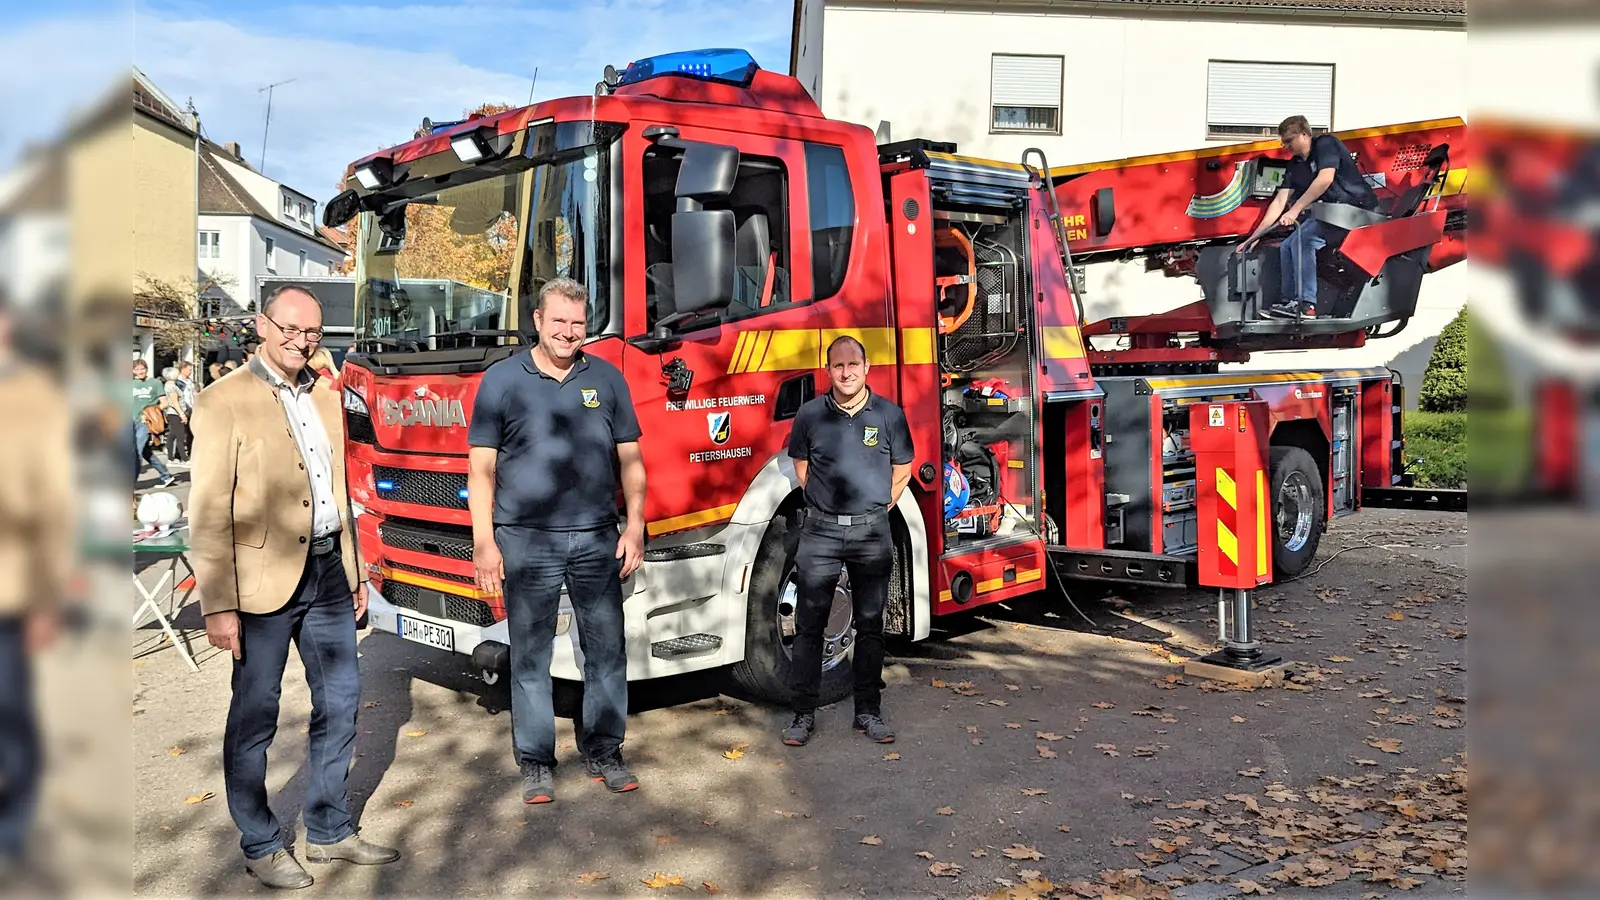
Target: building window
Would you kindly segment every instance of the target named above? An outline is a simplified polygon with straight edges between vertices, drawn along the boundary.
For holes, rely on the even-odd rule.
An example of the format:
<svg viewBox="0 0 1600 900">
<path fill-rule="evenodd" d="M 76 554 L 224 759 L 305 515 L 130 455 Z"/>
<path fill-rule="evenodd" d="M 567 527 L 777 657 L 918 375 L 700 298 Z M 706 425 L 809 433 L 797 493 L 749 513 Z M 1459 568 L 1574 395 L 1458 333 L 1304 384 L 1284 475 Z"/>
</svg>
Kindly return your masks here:
<svg viewBox="0 0 1600 900">
<path fill-rule="evenodd" d="M 1208 139 L 1238 141 L 1277 137 L 1277 126 L 1292 115 L 1305 115 L 1315 134 L 1330 131 L 1333 126 L 1334 65 L 1328 64 L 1284 63 L 1210 60 L 1207 77 L 1206 130 Z"/>
<path fill-rule="evenodd" d="M 1060 134 L 1063 85 L 1063 56 L 993 54 L 991 64 L 991 132 L 1008 132 Z"/>
<path fill-rule="evenodd" d="M 199 236 L 199 259 L 220 259 L 220 231 L 200 231 Z"/>
<path fill-rule="evenodd" d="M 303 202 L 297 203 L 298 218 L 304 222 L 309 222 L 310 218 L 310 212 L 307 204 Z"/>
<path fill-rule="evenodd" d="M 298 275 L 305 276 L 308 272 L 308 253 L 304 250 L 299 251 L 299 268 Z"/>
<path fill-rule="evenodd" d="M 276 273 L 275 257 L 276 245 L 274 238 L 268 237 L 265 240 L 265 268 L 270 273 Z"/>
<path fill-rule="evenodd" d="M 852 188 L 844 155 L 840 147 L 808 143 L 805 147 L 812 254 L 812 273 L 814 298 L 819 301 L 837 294 L 843 284 L 849 263 L 855 214 Z"/>
</svg>

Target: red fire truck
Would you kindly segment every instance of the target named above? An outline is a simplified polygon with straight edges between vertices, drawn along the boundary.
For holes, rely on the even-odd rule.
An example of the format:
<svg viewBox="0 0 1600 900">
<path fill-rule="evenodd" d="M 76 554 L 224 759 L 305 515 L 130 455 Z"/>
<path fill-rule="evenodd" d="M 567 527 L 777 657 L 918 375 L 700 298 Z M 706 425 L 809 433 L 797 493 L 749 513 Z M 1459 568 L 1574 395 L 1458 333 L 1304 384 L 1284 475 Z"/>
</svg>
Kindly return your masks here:
<svg viewBox="0 0 1600 900">
<path fill-rule="evenodd" d="M 761 69 L 742 51 L 690 51 L 609 68 L 594 94 L 419 129 L 411 141 L 354 162 L 324 221 L 336 226 L 358 217 L 357 342 L 342 368 L 350 490 L 376 630 L 469 657 L 491 682 L 507 663 L 504 599 L 475 590 L 466 488 L 467 426 L 480 373 L 530 344 L 530 303 L 548 278 L 574 276 L 591 291 L 588 352 L 622 369 L 638 411 L 650 484 L 645 563 L 624 587 L 630 679 L 726 667 L 747 692 L 785 697 L 795 620 L 794 559 L 801 494 L 784 446 L 799 405 L 828 387 L 821 353 L 837 335 L 853 334 L 869 348 L 871 388 L 905 407 L 918 449 L 911 486 L 892 513 L 897 565 L 885 624 L 892 635 L 924 640 L 936 618 L 1041 590 L 1056 579 L 1081 578 L 1227 590 L 1247 610 L 1249 590 L 1307 569 L 1327 521 L 1367 506 L 1405 504 L 1398 379 L 1385 369 L 1233 373 L 1220 368 L 1263 349 L 1354 346 L 1404 327 L 1424 273 L 1458 259 L 1464 182 L 1448 163 L 1465 130 L 1455 118 L 1343 135 L 1386 203 L 1378 212 L 1320 203 L 1309 212 L 1350 230 L 1323 254 L 1318 318 L 1263 318 L 1277 294 L 1278 241 L 1235 252 L 1283 178 L 1286 155 L 1275 141 L 1068 168 L 961 157 L 953 145 L 917 139 L 879 145 L 870 129 L 826 118 L 795 79 Z M 1084 323 L 1076 283 L 1085 262 L 1130 257 L 1201 285 L 1200 301 L 1171 313 Z M 844 695 L 853 636 L 848 579 L 841 581 L 825 641 L 825 694 Z M 554 675 L 579 680 L 581 651 L 565 605 L 555 633 Z M 1243 665 L 1260 653 L 1244 631 L 1230 645 Z"/>
</svg>

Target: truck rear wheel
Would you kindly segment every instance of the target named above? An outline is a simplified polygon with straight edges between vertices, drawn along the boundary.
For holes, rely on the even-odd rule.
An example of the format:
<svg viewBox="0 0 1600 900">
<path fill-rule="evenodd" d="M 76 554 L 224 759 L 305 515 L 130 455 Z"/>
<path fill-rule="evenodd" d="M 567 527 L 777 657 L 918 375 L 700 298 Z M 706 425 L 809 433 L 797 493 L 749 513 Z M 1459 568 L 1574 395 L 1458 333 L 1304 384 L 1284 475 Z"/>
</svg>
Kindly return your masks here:
<svg viewBox="0 0 1600 900">
<path fill-rule="evenodd" d="M 1274 569 L 1279 580 L 1303 575 L 1315 557 L 1326 523 L 1326 499 L 1319 469 L 1309 453 L 1299 447 L 1273 446 L 1270 450 L 1270 498 L 1272 513 L 1272 540 Z"/>
<path fill-rule="evenodd" d="M 749 583 L 745 656 L 732 670 L 733 679 L 745 691 L 762 700 L 785 707 L 792 702 L 793 645 L 797 624 L 797 585 L 795 564 L 801 524 L 799 509 L 776 515 L 768 526 L 756 556 Z M 820 705 L 826 705 L 841 700 L 850 693 L 853 680 L 849 660 L 855 637 L 848 573 L 842 573 L 824 635 Z"/>
</svg>

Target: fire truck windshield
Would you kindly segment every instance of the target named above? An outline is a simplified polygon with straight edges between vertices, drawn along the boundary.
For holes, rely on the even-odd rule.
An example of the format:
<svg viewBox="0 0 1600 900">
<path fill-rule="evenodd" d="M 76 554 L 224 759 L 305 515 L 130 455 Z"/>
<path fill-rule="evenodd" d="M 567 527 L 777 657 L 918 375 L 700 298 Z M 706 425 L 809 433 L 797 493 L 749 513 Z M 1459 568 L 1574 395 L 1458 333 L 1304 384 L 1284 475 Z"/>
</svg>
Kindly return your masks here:
<svg viewBox="0 0 1600 900">
<path fill-rule="evenodd" d="M 589 287 L 591 332 L 602 329 L 609 313 L 603 257 L 607 178 L 603 176 L 609 155 L 590 146 L 557 153 L 518 171 L 453 186 L 411 200 L 390 216 L 390 233 L 386 235 L 374 213 L 363 213 L 357 274 L 356 345 L 377 350 L 431 350 L 500 344 L 522 327 L 532 328 L 525 315 L 541 286 L 554 277 L 570 277 Z M 403 234 L 392 233 L 402 211 L 405 225 Z"/>
</svg>

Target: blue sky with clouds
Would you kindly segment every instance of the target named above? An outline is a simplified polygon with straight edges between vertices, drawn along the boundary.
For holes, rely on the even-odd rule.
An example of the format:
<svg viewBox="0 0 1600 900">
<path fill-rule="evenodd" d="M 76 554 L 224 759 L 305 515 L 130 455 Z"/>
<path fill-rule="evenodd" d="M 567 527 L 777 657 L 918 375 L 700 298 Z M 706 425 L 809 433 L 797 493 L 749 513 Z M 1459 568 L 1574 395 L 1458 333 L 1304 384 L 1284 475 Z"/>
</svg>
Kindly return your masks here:
<svg viewBox="0 0 1600 900">
<path fill-rule="evenodd" d="M 296 79 L 274 90 L 265 172 L 320 200 L 328 199 L 345 164 L 377 148 L 406 141 L 424 116 L 447 120 L 482 102 L 526 103 L 536 67 L 535 99 L 591 93 L 605 65 L 674 50 L 720 46 L 743 47 L 766 68 L 787 71 L 793 0 L 600 0 L 584 3 L 527 0 L 381 4 L 152 0 L 135 5 L 79 0 L 25 5 L 8 0 L 0 4 L 0 102 L 12 118 L 0 135 L 0 168 L 10 163 L 25 143 L 51 138 L 68 115 L 117 83 L 131 60 L 180 104 L 192 99 L 211 141 L 239 141 L 251 166 L 261 159 L 267 83 Z"/>
</svg>

